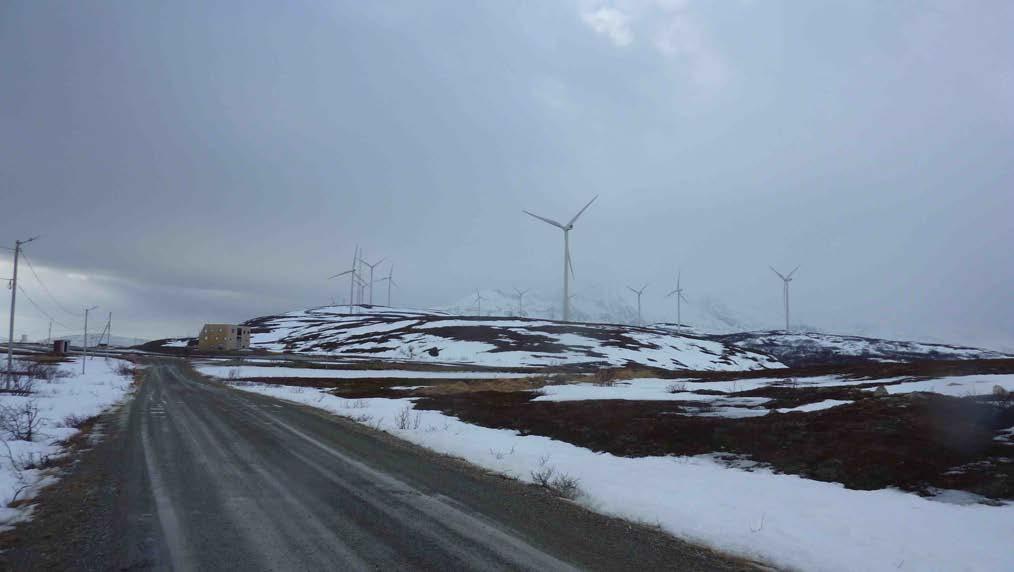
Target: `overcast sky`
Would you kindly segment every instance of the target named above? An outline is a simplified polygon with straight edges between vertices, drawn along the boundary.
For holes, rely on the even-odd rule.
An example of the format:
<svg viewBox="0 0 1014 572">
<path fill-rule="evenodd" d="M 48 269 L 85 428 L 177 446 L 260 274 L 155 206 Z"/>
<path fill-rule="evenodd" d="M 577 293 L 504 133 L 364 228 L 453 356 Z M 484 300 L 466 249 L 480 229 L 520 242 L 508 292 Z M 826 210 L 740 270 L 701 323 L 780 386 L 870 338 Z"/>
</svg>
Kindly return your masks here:
<svg viewBox="0 0 1014 572">
<path fill-rule="evenodd" d="M 680 267 L 690 296 L 713 296 L 733 308 L 760 308 L 778 327 L 782 286 L 767 268 L 802 266 L 793 285 L 794 314 L 804 323 L 838 332 L 870 323 L 900 335 L 1014 347 L 1014 3 L 999 1 L 706 2 L 667 0 L 524 2 L 7 2 L 0 3 L 0 245 L 41 233 L 25 250 L 52 297 L 22 265 L 20 281 L 33 300 L 61 324 L 77 329 L 85 304 L 115 313 L 116 333 L 148 337 L 193 333 L 206 321 L 231 321 L 343 299 L 344 287 L 325 278 L 349 266 L 357 242 L 370 258 L 388 257 L 394 263 L 400 303 L 418 307 L 448 304 L 479 288 L 533 287 L 550 297 L 560 289 L 561 232 L 521 214 L 522 208 L 565 220 L 594 195 L 601 195 L 572 233 L 577 286 L 652 283 L 644 299 L 650 317 L 668 310 L 663 293 Z M 48 318 L 20 299 L 16 334 L 44 335 Z M 10 252 L 0 249 L 0 277 L 10 277 Z"/>
</svg>

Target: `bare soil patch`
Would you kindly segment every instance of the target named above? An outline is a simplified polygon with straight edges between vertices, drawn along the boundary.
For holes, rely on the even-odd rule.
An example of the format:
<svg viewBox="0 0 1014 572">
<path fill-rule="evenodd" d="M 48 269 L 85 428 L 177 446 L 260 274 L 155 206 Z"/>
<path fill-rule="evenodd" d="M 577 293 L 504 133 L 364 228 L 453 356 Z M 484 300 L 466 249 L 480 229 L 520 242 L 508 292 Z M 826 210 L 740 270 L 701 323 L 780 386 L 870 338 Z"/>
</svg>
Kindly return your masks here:
<svg viewBox="0 0 1014 572">
<path fill-rule="evenodd" d="M 469 423 L 552 437 L 594 450 L 625 456 L 719 454 L 745 455 L 780 472 L 795 474 L 822 481 L 839 482 L 850 488 L 868 490 L 893 487 L 924 493 L 936 488 L 958 488 L 996 499 L 1014 499 L 1014 447 L 994 440 L 996 430 L 1014 425 L 1014 408 L 1002 411 L 990 404 L 926 393 L 881 397 L 866 397 L 852 404 L 809 413 L 797 412 L 739 419 L 686 415 L 696 403 L 612 400 L 557 402 L 531 401 L 532 392 L 480 392 L 434 395 L 418 400 L 416 407 L 456 416 Z M 836 391 L 842 388 L 797 388 L 802 395 L 785 402 L 850 397 Z"/>
</svg>

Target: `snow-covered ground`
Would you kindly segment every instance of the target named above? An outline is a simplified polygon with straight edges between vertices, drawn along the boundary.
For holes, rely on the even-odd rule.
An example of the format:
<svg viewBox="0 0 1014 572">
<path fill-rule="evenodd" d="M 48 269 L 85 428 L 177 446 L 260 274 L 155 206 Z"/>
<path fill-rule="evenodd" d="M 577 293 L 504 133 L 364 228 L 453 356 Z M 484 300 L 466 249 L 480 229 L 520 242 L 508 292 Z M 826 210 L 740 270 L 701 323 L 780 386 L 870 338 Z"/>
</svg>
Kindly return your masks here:
<svg viewBox="0 0 1014 572">
<path fill-rule="evenodd" d="M 42 487 L 52 482 L 53 477 L 41 469 L 25 467 L 42 462 L 46 457 L 57 458 L 63 451 L 58 443 L 78 433 L 78 429 L 70 426 L 74 421 L 71 417 L 83 420 L 96 415 L 121 401 L 130 389 L 132 380 L 118 374 L 114 369 L 119 360 L 96 358 L 89 358 L 86 374 L 81 374 L 80 357 L 70 363 L 60 364 L 59 370 L 64 377 L 56 377 L 51 381 L 35 380 L 32 395 L 22 396 L 0 394 L 0 407 L 16 409 L 32 403 L 37 407 L 39 420 L 35 436 L 31 441 L 15 440 L 5 431 L 0 430 L 0 437 L 4 442 L 0 450 L 0 527 L 8 526 L 30 515 L 30 507 L 9 508 L 8 504 L 15 499 L 31 498 Z"/>
<path fill-rule="evenodd" d="M 604 400 L 614 399 L 635 400 L 666 400 L 689 401 L 715 399 L 714 395 L 702 395 L 694 392 L 703 390 L 733 393 L 766 387 L 790 384 L 798 388 L 821 387 L 834 387 L 856 385 L 883 385 L 890 394 L 921 392 L 931 392 L 958 397 L 990 394 L 995 384 L 1014 392 L 1014 375 L 1008 374 L 953 376 L 923 380 L 904 381 L 913 378 L 898 377 L 879 379 L 854 379 L 835 375 L 791 378 L 761 378 L 720 381 L 679 380 L 652 378 L 645 378 L 617 382 L 610 387 L 586 383 L 547 386 L 541 389 L 546 394 L 534 399 L 544 401 Z"/>
<path fill-rule="evenodd" d="M 1014 393 L 1014 374 L 988 374 L 981 375 L 953 376 L 923 380 L 910 381 L 894 385 L 888 385 L 884 387 L 890 394 L 919 392 L 929 392 L 958 397 L 978 396 L 991 394 L 995 385 Z"/>
<path fill-rule="evenodd" d="M 530 377 L 530 374 L 503 373 L 499 372 L 437 371 L 417 371 L 377 369 L 369 370 L 351 370 L 257 366 L 234 366 L 196 365 L 196 369 L 203 374 L 223 379 L 240 379 L 277 377 L 300 378 L 360 379 L 383 378 L 429 379 L 505 379 Z"/>
<path fill-rule="evenodd" d="M 893 340 L 810 332 L 798 333 L 779 331 L 755 331 L 715 336 L 716 339 L 748 349 L 769 353 L 791 367 L 819 364 L 853 362 L 895 362 L 932 359 L 937 360 L 1000 359 L 1013 357 L 1001 352 L 976 348 L 935 343 Z"/>
<path fill-rule="evenodd" d="M 806 404 L 790 408 L 781 408 L 776 410 L 780 413 L 801 412 L 809 412 L 818 411 L 852 403 L 854 401 L 846 400 L 827 399 L 819 402 Z"/>
<path fill-rule="evenodd" d="M 578 478 L 583 494 L 579 501 L 595 510 L 657 525 L 681 538 L 715 547 L 724 551 L 793 569 L 823 571 L 881 570 L 960 570 L 1001 571 L 1014 569 L 1014 550 L 1010 549 L 1014 531 L 1014 505 L 949 504 L 894 490 L 862 491 L 756 468 L 751 471 L 730 467 L 707 456 L 626 458 L 600 453 L 549 438 L 471 425 L 435 411 L 412 411 L 401 429 L 397 420 L 412 404 L 412 398 L 346 400 L 316 389 L 253 383 L 238 383 L 237 388 L 313 406 L 380 429 L 439 452 L 463 458 L 482 467 L 531 482 L 533 471 L 548 468 Z"/>
<path fill-rule="evenodd" d="M 897 377 L 876 380 L 847 378 L 831 375 L 806 378 L 765 378 L 724 381 L 674 380 L 648 378 L 617 382 L 610 386 L 582 383 L 563 385 L 548 385 L 539 390 L 542 394 L 532 401 L 550 401 L 617 400 L 698 402 L 711 406 L 698 412 L 689 407 L 684 413 L 694 415 L 731 417 L 760 416 L 768 413 L 766 406 L 768 399 L 755 397 L 734 397 L 697 392 L 701 391 L 735 393 L 774 385 L 783 387 L 787 382 L 798 388 L 847 386 L 859 384 L 882 384 L 890 394 L 930 392 L 959 397 L 991 394 L 995 384 L 1014 392 L 1014 375 L 979 375 L 955 376 L 926 380 L 903 381 L 908 378 Z M 817 411 L 851 403 L 853 401 L 829 399 L 792 408 L 778 408 L 780 413 Z M 867 391 L 874 391 L 877 387 L 870 387 Z"/>
</svg>

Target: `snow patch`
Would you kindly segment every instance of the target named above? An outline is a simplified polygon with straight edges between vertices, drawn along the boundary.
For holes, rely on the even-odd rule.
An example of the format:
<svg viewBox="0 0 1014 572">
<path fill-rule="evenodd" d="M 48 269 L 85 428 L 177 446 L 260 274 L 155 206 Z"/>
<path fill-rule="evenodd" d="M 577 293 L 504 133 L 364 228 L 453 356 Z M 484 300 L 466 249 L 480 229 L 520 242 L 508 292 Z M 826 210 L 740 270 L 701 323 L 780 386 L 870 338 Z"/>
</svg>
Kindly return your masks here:
<svg viewBox="0 0 1014 572">
<path fill-rule="evenodd" d="M 353 403 L 321 391 L 261 384 L 237 384 L 240 389 L 314 406 L 377 428 L 444 454 L 461 457 L 481 467 L 531 482 L 533 472 L 545 464 L 579 479 L 584 504 L 600 512 L 658 524 L 678 537 L 750 558 L 793 569 L 821 571 L 972 570 L 1014 570 L 1014 552 L 1009 549 L 1014 533 L 1014 505 L 997 507 L 943 503 L 895 490 L 860 491 L 755 467 L 750 471 L 729 467 L 706 456 L 625 458 L 593 451 L 544 437 L 470 425 L 435 411 L 419 411 L 419 429 L 399 429 L 394 424 L 399 412 L 412 405 L 412 399 L 363 399 Z"/>
</svg>

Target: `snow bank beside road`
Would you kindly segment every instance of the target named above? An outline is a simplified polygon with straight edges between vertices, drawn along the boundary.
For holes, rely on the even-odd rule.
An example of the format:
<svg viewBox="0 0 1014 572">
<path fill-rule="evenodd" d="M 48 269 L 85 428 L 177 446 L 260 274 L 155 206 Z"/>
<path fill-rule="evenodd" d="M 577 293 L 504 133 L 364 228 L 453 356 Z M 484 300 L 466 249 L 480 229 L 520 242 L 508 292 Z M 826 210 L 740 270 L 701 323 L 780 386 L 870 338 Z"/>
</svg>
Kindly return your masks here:
<svg viewBox="0 0 1014 572">
<path fill-rule="evenodd" d="M 789 475 L 779 475 L 763 469 L 745 470 L 727 467 L 705 456 L 624 458 L 592 451 L 550 438 L 470 425 L 435 411 L 410 411 L 406 424 L 397 421 L 412 404 L 412 399 L 377 399 L 346 400 L 316 389 L 241 382 L 240 389 L 314 406 L 383 430 L 436 451 L 465 459 L 479 466 L 531 482 L 532 472 L 547 467 L 577 478 L 586 496 L 582 501 L 595 510 L 660 525 L 676 536 L 750 558 L 796 569 L 821 571 L 870 570 L 1014 570 L 1014 551 L 1010 551 L 1010 539 L 1014 537 L 1014 506 L 955 505 L 936 502 L 896 490 L 860 491 Z"/>
<path fill-rule="evenodd" d="M 525 374 L 490 372 L 445 371 L 416 371 L 379 369 L 361 370 L 348 370 L 259 366 L 236 366 L 196 365 L 195 368 L 202 374 L 223 379 L 234 378 L 238 379 L 279 377 L 294 378 L 370 379 L 377 378 L 436 379 L 506 379 L 530 377 L 534 374 Z"/>
<path fill-rule="evenodd" d="M 95 416 L 122 400 L 131 387 L 132 379 L 119 375 L 114 367 L 123 361 L 98 358 L 89 359 L 86 374 L 82 375 L 80 357 L 71 362 L 59 365 L 59 376 L 50 381 L 35 380 L 32 394 L 24 396 L 0 394 L 0 406 L 17 410 L 27 405 L 34 405 L 37 409 L 39 421 L 32 441 L 16 440 L 6 431 L 0 430 L 0 439 L 4 440 L 6 447 L 0 446 L 0 526 L 10 525 L 26 517 L 29 511 L 26 507 L 8 508 L 11 500 L 29 498 L 51 481 L 43 469 L 33 468 L 49 457 L 59 456 L 63 450 L 58 443 L 75 435 L 79 430 L 71 426 L 74 422 L 72 416 L 82 420 Z"/>
</svg>

